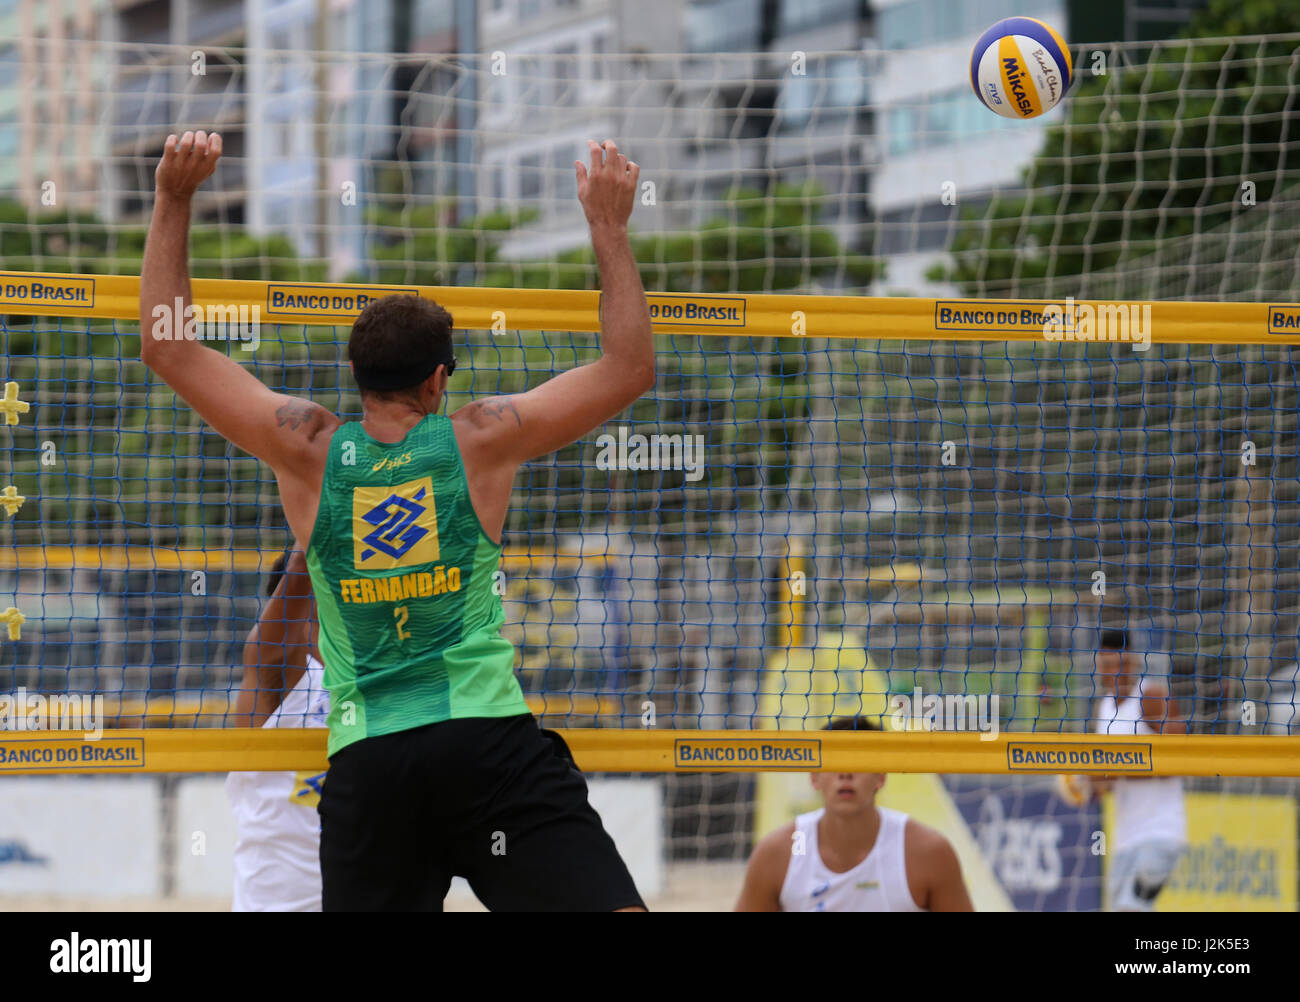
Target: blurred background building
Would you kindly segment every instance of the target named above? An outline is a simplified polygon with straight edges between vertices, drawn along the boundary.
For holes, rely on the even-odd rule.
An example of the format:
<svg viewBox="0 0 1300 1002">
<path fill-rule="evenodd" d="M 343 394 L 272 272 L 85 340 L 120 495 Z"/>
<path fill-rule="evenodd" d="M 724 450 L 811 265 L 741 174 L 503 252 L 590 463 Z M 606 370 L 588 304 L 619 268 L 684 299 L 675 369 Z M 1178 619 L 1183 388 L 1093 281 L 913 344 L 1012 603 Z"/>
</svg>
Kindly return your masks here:
<svg viewBox="0 0 1300 1002">
<path fill-rule="evenodd" d="M 845 247 L 889 258 L 881 291 L 921 292 L 926 272 L 948 243 L 960 208 L 977 208 L 992 190 L 1013 186 L 1056 116 L 1013 124 L 990 115 L 941 69 L 964 64 L 978 32 L 1001 17 L 1022 13 L 1061 27 L 1071 44 L 1171 36 L 1204 0 L 1081 2 L 1046 0 L 672 0 L 650 5 L 628 0 L 379 0 L 0 0 L 0 193 L 25 204 L 88 212 L 113 225 L 144 220 L 154 160 L 169 129 L 190 123 L 221 130 L 228 151 L 216 182 L 199 197 L 199 217 L 290 237 L 299 254 L 325 261 L 331 278 L 364 271 L 372 235 L 349 200 L 377 194 L 450 200 L 457 220 L 521 203 L 538 207 L 538 216 L 513 231 L 500 250 L 505 258 L 545 257 L 582 245 L 586 230 L 572 194 L 571 167 L 589 135 L 633 140 L 647 180 L 663 175 L 638 225 L 666 230 L 700 223 L 722 211 L 726 192 L 738 183 L 761 190 L 788 180 L 819 183 L 818 215 Z M 939 200 L 949 181 L 956 192 L 956 206 Z M 367 53 L 396 53 L 410 58 L 367 59 Z"/>
</svg>

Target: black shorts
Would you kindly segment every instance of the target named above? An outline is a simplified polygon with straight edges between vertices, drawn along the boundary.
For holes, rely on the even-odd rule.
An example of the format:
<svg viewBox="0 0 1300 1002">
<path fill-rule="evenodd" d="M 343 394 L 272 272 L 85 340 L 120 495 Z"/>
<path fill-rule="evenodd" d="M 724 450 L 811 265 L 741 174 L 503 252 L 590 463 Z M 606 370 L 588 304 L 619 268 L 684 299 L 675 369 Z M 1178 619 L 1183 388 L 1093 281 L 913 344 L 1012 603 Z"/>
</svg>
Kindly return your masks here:
<svg viewBox="0 0 1300 1002">
<path fill-rule="evenodd" d="M 441 910 L 452 876 L 463 876 L 489 910 L 565 910 L 606 911 L 642 905 L 631 876 L 588 799 L 586 783 L 559 735 L 540 729 L 531 714 L 512 717 L 457 719 L 357 741 L 333 755 L 319 802 L 324 911 Z"/>
</svg>

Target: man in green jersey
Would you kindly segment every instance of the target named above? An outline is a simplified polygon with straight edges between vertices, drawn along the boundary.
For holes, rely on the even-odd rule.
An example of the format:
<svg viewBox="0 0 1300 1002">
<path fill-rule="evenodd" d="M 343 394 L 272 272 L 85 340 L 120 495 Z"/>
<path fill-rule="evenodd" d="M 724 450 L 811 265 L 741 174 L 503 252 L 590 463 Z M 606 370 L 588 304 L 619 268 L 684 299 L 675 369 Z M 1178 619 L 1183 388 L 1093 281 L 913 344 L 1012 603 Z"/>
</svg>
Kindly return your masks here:
<svg viewBox="0 0 1300 1002">
<path fill-rule="evenodd" d="M 324 909 L 440 909 L 452 875 L 464 875 L 488 908 L 613 910 L 643 906 L 625 866 L 588 801 L 585 783 L 559 737 L 537 728 L 513 672 L 514 649 L 502 635 L 503 605 L 491 587 L 514 476 L 520 464 L 578 440 L 619 413 L 654 385 L 655 367 L 650 312 L 626 234 L 640 170 L 610 142 L 590 144 L 590 167 L 575 161 L 578 188 L 602 281 L 602 356 L 519 395 L 478 399 L 449 417 L 438 415 L 454 365 L 451 315 L 429 299 L 396 295 L 371 302 L 356 320 L 347 347 L 364 408 L 361 421 L 345 421 L 313 403 L 273 392 L 228 356 L 189 338 L 167 336 L 191 323 L 187 246 L 192 194 L 216 167 L 222 139 L 200 132 L 169 137 L 156 173 L 157 194 L 141 276 L 142 359 L 227 440 L 273 467 L 289 527 L 305 549 L 319 616 L 319 640 L 330 697 L 329 774 L 320 805 Z"/>
</svg>

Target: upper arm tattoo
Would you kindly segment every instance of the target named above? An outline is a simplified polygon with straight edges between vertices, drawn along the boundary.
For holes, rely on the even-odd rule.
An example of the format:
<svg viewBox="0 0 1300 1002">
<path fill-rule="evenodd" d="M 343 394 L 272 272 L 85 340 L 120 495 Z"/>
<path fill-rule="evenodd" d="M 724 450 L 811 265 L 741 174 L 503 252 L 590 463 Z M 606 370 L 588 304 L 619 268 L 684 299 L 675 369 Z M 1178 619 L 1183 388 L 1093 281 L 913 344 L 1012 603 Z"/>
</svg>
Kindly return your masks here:
<svg viewBox="0 0 1300 1002">
<path fill-rule="evenodd" d="M 276 412 L 277 426 L 289 425 L 291 430 L 296 430 L 313 417 L 316 409 L 312 403 L 304 401 L 293 401 L 278 408 Z"/>
<path fill-rule="evenodd" d="M 522 420 L 512 397 L 508 396 L 501 398 L 485 401 L 480 405 L 481 411 L 501 421 L 507 420 L 507 413 L 512 414 L 518 426 L 522 428 Z"/>
</svg>

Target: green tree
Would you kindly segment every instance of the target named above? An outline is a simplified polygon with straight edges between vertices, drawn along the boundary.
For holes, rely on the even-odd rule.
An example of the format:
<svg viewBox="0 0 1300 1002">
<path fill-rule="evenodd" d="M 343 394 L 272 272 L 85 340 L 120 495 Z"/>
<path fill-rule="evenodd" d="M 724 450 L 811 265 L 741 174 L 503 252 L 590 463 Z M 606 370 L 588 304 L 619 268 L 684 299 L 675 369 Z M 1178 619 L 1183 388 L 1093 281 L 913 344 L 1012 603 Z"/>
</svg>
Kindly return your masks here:
<svg viewBox="0 0 1300 1002">
<path fill-rule="evenodd" d="M 1064 122 L 1049 129 L 1043 149 L 1024 172 L 1022 191 L 995 196 L 990 206 L 964 210 L 965 222 L 951 246 L 951 264 L 932 270 L 931 278 L 959 283 L 967 294 L 984 296 L 1059 295 L 1078 291 L 1077 277 L 1120 271 L 1172 240 L 1213 229 L 1250 210 L 1240 197 L 1243 180 L 1255 182 L 1255 200 L 1262 203 L 1299 178 L 1291 164 L 1300 148 L 1300 113 L 1294 105 L 1293 39 L 1263 38 L 1217 41 L 1225 36 L 1255 36 L 1294 31 L 1300 22 L 1300 0 L 1215 0 L 1188 27 L 1188 39 L 1127 52 L 1131 65 L 1111 63 L 1104 75 L 1093 75 L 1088 62 L 1075 68 L 1081 80 L 1066 101 Z"/>
<path fill-rule="evenodd" d="M 842 248 L 832 230 L 817 223 L 824 191 L 815 181 L 801 184 L 781 184 L 768 193 L 742 188 L 729 192 L 725 212 L 691 232 L 650 235 L 637 240 L 635 246 L 647 287 L 656 291 L 718 293 L 807 291 L 819 283 L 845 289 L 866 287 L 882 273 L 881 262 Z"/>
<path fill-rule="evenodd" d="M 366 217 L 373 235 L 368 250 L 370 265 L 365 275 L 350 276 L 349 281 L 391 284 L 442 286 L 461 284 L 461 276 L 468 269 L 476 285 L 495 287 L 514 286 L 518 267 L 502 263 L 499 258 L 500 243 L 507 233 L 536 219 L 536 210 L 504 211 L 488 213 L 465 222 L 456 221 L 454 202 L 438 202 L 403 206 L 385 205 L 369 210 Z"/>
<path fill-rule="evenodd" d="M 171 389 L 146 374 L 139 364 L 135 325 L 129 322 L 6 315 L 2 323 L 8 378 L 17 381 L 44 429 L 58 428 L 59 465 L 53 470 L 41 466 L 39 439 L 24 442 L 30 430 L 18 430 L 11 469 L 22 484 L 42 483 L 40 505 L 26 505 L 10 523 L 13 541 L 27 544 L 94 543 L 123 534 L 127 542 L 156 545 L 202 545 L 205 531 L 241 523 L 255 530 L 264 513 L 249 509 L 250 496 L 273 505 L 271 493 L 256 479 L 232 480 L 231 449 L 219 437 L 202 433 L 201 424 L 187 408 L 177 408 Z M 0 269 L 93 275 L 139 274 L 146 234 L 145 227 L 107 224 L 90 213 L 33 209 L 12 200 L 0 200 Z M 291 241 L 283 235 L 254 236 L 237 229 L 198 224 L 190 243 L 191 272 L 195 277 L 279 281 L 323 280 L 324 266 L 299 258 Z M 303 334 L 284 328 L 280 350 L 265 360 L 249 359 L 260 377 L 273 384 L 302 386 L 308 360 L 337 354 L 333 345 L 315 345 Z"/>
<path fill-rule="evenodd" d="M 772 503 L 788 486 L 791 452 L 808 438 L 815 389 L 807 342 L 795 337 L 772 340 L 684 335 L 671 338 L 660 350 L 660 380 L 655 395 L 636 404 L 629 420 L 663 434 L 707 432 L 708 448 L 729 461 L 709 464 L 704 479 L 687 490 L 682 471 L 597 474 L 583 458 L 584 443 L 564 449 L 551 466 L 553 496 L 583 499 L 571 509 L 548 505 L 545 521 L 524 507 L 512 512 L 512 533 L 581 529 L 618 489 L 630 506 L 622 512 L 631 522 L 654 510 L 661 519 L 679 512 L 684 525 L 707 533 L 713 515 Z M 818 221 L 825 194 L 816 183 L 778 185 L 766 193 L 744 188 L 731 190 L 719 214 L 692 230 L 632 234 L 632 246 L 649 293 L 781 293 L 826 288 L 863 289 L 882 273 L 882 263 L 842 247 L 833 231 Z M 369 280 L 398 284 L 459 284 L 458 276 L 469 275 L 478 286 L 561 289 L 597 289 L 598 277 L 592 250 L 584 245 L 543 260 L 502 260 L 499 248 L 514 230 L 536 220 L 536 212 L 497 213 L 457 223 L 451 205 L 412 207 L 384 206 L 367 217 L 377 233 L 370 255 L 375 264 Z M 451 407 L 480 394 L 517 392 L 596 356 L 595 338 L 513 332 L 509 338 L 472 337 L 467 376 L 452 394 Z M 709 492 L 710 512 L 692 511 L 701 490 Z"/>
<path fill-rule="evenodd" d="M 0 265 L 7 270 L 99 275 L 139 273 L 147 231 L 144 226 L 105 223 L 92 213 L 34 209 L 12 200 L 0 200 Z M 319 262 L 300 259 L 290 239 L 281 234 L 254 236 L 239 228 L 200 223 L 194 226 L 190 246 L 191 273 L 194 277 L 272 281 L 324 281 L 326 268 Z"/>
<path fill-rule="evenodd" d="M 694 230 L 633 235 L 632 244 L 648 290 L 662 292 L 780 292 L 811 288 L 817 282 L 840 288 L 865 288 L 882 272 L 880 262 L 842 248 L 832 230 L 816 222 L 825 192 L 815 183 L 777 185 L 769 194 L 742 187 L 729 192 L 723 212 Z M 538 220 L 536 209 L 494 212 L 463 222 L 456 221 L 453 202 L 410 206 L 385 205 L 366 214 L 374 235 L 369 251 L 371 270 L 352 279 L 398 284 L 455 285 L 467 273 L 476 286 L 567 289 L 592 289 L 598 286 L 593 254 L 585 245 L 544 260 L 502 260 L 499 246 L 514 231 Z"/>
</svg>

